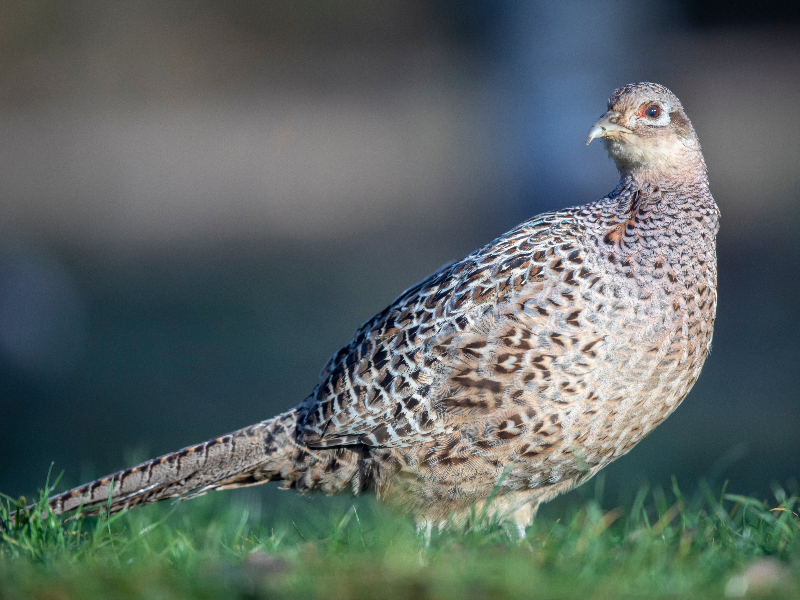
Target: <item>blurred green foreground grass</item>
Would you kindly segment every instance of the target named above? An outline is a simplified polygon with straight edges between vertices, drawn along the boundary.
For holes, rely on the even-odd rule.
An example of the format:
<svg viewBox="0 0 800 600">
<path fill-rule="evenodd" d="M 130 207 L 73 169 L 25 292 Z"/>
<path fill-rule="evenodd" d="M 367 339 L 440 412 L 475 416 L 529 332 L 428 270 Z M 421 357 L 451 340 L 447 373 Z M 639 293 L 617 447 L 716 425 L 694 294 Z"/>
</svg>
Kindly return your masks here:
<svg viewBox="0 0 800 600">
<path fill-rule="evenodd" d="M 51 514 L 44 500 L 52 488 L 43 490 L 37 511 L 24 512 L 24 501 L 5 497 L 0 504 L 0 599 L 188 598 L 414 598 L 583 598 L 800 598 L 800 520 L 796 514 L 799 499 L 776 487 L 772 503 L 713 491 L 702 482 L 695 494 L 688 498 L 674 485 L 671 491 L 641 489 L 631 505 L 604 512 L 598 501 L 589 499 L 559 520 L 540 518 L 528 530 L 526 540 L 517 540 L 511 530 L 478 515 L 473 524 L 457 531 L 434 532 L 428 547 L 408 517 L 389 513 L 371 499 L 339 499 L 321 509 L 307 504 L 295 515 L 280 515 L 265 506 L 233 500 L 229 494 L 212 494 L 188 503 L 164 503 L 117 514 L 66 520 Z"/>
</svg>

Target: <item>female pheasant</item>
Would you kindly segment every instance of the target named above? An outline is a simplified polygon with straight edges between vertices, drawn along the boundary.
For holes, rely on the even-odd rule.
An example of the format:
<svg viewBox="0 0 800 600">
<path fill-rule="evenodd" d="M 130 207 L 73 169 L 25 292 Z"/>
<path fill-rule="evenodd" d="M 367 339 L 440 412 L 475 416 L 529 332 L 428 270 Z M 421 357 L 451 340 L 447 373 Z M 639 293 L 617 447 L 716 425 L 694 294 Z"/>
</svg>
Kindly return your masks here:
<svg viewBox="0 0 800 600">
<path fill-rule="evenodd" d="M 698 377 L 710 349 L 717 300 L 715 241 L 720 213 L 709 191 L 706 167 L 695 132 L 678 99 L 666 87 L 641 82 L 615 90 L 604 116 L 591 128 L 586 142 L 602 137 L 622 176 L 615 190 L 597 202 L 537 216 L 454 264 L 444 267 L 399 296 L 390 306 L 360 327 L 351 342 L 330 358 L 312 395 L 286 413 L 232 433 L 143 463 L 50 498 L 55 513 L 107 505 L 116 510 L 190 493 L 189 497 L 212 491 L 282 480 L 284 488 L 331 494 L 373 492 L 380 498 L 411 512 L 426 524 L 460 523 L 492 498 L 490 510 L 502 519 L 512 519 L 523 533 L 541 503 L 582 483 L 637 444 L 680 404 Z"/>
</svg>

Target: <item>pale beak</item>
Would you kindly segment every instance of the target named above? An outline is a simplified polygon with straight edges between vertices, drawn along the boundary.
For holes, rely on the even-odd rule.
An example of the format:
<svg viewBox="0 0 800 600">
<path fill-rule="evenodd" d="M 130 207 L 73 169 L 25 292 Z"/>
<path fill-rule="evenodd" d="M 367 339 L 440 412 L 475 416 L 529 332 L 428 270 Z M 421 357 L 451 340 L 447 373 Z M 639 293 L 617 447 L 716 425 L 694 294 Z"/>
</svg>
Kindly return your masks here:
<svg viewBox="0 0 800 600">
<path fill-rule="evenodd" d="M 593 139 L 607 137 L 610 135 L 624 133 L 632 134 L 633 131 L 612 121 L 617 119 L 622 116 L 621 113 L 614 111 L 609 111 L 594 124 L 590 130 L 586 139 L 587 146 Z"/>
</svg>

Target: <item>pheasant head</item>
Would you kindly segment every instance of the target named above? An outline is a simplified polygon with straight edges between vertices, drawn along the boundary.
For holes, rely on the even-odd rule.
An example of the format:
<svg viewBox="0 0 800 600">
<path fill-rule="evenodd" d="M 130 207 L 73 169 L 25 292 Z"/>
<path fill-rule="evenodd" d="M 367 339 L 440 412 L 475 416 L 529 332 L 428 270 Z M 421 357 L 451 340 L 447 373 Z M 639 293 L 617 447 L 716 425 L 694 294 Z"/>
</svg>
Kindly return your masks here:
<svg viewBox="0 0 800 600">
<path fill-rule="evenodd" d="M 587 145 L 595 138 L 603 138 L 609 154 L 623 175 L 628 175 L 641 182 L 661 182 L 665 180 L 706 181 L 706 168 L 697 136 L 678 98 L 669 90 L 661 85 L 646 82 L 627 85 L 616 90 L 608 101 L 608 110 L 591 128 L 586 140 Z"/>
</svg>

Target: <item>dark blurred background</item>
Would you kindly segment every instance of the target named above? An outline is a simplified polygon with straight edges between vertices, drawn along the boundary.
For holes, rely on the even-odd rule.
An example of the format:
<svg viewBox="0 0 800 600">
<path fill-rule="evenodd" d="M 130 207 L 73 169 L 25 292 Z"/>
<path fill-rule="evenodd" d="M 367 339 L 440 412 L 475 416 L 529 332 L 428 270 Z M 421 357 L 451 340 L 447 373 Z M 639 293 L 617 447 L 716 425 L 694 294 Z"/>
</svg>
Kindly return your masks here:
<svg viewBox="0 0 800 600">
<path fill-rule="evenodd" d="M 51 461 L 70 484 L 128 466 L 128 461 L 170 451 L 266 418 L 301 401 L 312 389 L 322 365 L 359 325 L 414 282 L 541 211 L 593 201 L 613 189 L 618 176 L 600 144 L 584 146 L 584 137 L 616 86 L 642 80 L 662 82 L 680 97 L 701 138 L 722 220 L 719 238 L 719 310 L 713 350 L 698 384 L 682 407 L 633 452 L 607 469 L 606 491 L 622 499 L 643 482 L 668 485 L 672 474 L 690 488 L 700 477 L 730 481 L 730 490 L 767 496 L 771 483 L 797 485 L 799 447 L 800 286 L 800 4 L 794 2 L 650 1 L 548 2 L 497 0 L 143 0 L 4 0 L 0 5 L 0 493 L 30 495 L 42 485 Z"/>
</svg>

